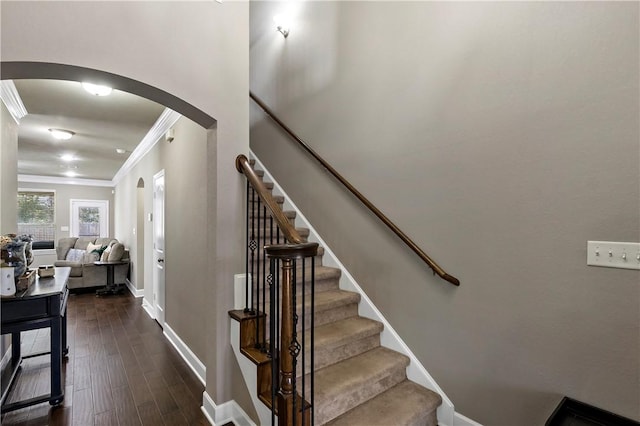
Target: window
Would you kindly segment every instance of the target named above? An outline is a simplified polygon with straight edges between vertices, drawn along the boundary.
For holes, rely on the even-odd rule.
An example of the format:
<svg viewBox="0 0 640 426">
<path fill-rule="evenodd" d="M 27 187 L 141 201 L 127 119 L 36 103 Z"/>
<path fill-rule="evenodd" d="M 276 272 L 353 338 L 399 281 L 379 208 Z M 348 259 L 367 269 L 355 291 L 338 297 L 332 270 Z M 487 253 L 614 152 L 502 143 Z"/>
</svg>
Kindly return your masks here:
<svg viewBox="0 0 640 426">
<path fill-rule="evenodd" d="M 33 238 L 33 249 L 50 249 L 54 248 L 55 232 L 56 228 L 55 223 L 55 191 L 18 190 L 18 225 L 17 234 L 30 234 Z"/>
<path fill-rule="evenodd" d="M 71 220 L 72 236 L 97 238 L 98 237 L 107 237 L 109 225 L 109 209 L 107 200 L 79 200 L 71 199 Z"/>
</svg>

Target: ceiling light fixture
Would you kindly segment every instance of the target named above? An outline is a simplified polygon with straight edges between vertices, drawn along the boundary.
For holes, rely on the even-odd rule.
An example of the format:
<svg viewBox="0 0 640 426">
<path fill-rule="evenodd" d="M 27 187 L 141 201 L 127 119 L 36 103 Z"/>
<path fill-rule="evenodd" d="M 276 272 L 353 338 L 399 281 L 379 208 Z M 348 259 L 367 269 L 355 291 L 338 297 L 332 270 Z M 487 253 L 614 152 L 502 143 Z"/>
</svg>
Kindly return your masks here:
<svg viewBox="0 0 640 426">
<path fill-rule="evenodd" d="M 76 177 L 78 174 L 75 172 L 70 170 L 66 172 L 65 171 L 65 176 L 70 177 Z"/>
<path fill-rule="evenodd" d="M 290 30 L 290 21 L 289 17 L 283 14 L 275 15 L 273 19 L 277 27 L 276 29 L 286 38 L 288 37 Z"/>
<path fill-rule="evenodd" d="M 61 160 L 67 162 L 71 162 L 76 160 L 76 158 L 71 154 L 65 154 L 61 156 Z"/>
<path fill-rule="evenodd" d="M 111 87 L 100 85 L 92 84 L 94 83 L 83 82 L 82 85 L 85 90 L 93 95 L 98 96 L 107 96 L 111 93 L 113 89 Z"/>
<path fill-rule="evenodd" d="M 75 133 L 71 131 L 62 129 L 49 128 L 48 130 L 55 139 L 63 140 L 67 140 L 71 138 Z"/>
<path fill-rule="evenodd" d="M 116 151 L 119 154 L 123 154 L 127 151 L 126 150 L 121 148 L 117 148 Z"/>
</svg>

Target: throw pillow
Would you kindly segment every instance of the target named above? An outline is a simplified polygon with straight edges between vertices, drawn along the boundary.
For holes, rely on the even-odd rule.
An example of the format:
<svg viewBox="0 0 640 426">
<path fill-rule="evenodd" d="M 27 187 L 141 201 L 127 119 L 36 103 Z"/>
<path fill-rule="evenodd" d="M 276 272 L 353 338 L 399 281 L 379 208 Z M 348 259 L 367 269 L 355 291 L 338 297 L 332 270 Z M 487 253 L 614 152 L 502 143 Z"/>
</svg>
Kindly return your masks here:
<svg viewBox="0 0 640 426">
<path fill-rule="evenodd" d="M 120 261 L 122 258 L 124 254 L 124 245 L 120 243 L 115 243 L 111 248 L 111 252 L 110 252 L 108 260 L 111 261 Z"/>
<path fill-rule="evenodd" d="M 85 250 L 75 249 L 70 249 L 66 256 L 65 260 L 70 261 L 76 262 L 80 262 L 82 259 L 86 251 Z"/>
<path fill-rule="evenodd" d="M 100 261 L 105 262 L 109 260 L 109 256 L 112 248 L 108 247 L 103 252 L 100 258 Z"/>
<path fill-rule="evenodd" d="M 95 244 L 89 243 L 87 247 L 87 252 L 89 253 L 93 253 L 97 254 L 97 257 L 100 258 L 103 252 L 107 247 L 107 245 L 102 246 L 98 244 Z"/>
</svg>

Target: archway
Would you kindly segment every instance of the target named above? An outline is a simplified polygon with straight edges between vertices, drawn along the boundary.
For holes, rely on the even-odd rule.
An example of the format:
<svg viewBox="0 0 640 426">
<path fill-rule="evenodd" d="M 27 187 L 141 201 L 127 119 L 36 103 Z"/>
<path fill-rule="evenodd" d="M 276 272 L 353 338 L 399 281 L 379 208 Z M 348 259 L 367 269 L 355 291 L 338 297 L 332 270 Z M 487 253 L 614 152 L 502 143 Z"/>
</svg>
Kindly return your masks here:
<svg viewBox="0 0 640 426">
<path fill-rule="evenodd" d="M 2 61 L 0 65 L 0 79 L 4 80 L 21 79 L 50 79 L 80 81 L 90 81 L 140 96 L 161 104 L 190 119 L 206 129 L 215 128 L 216 120 L 208 114 L 177 97 L 160 89 L 130 78 L 108 72 L 72 65 L 41 62 Z"/>
</svg>

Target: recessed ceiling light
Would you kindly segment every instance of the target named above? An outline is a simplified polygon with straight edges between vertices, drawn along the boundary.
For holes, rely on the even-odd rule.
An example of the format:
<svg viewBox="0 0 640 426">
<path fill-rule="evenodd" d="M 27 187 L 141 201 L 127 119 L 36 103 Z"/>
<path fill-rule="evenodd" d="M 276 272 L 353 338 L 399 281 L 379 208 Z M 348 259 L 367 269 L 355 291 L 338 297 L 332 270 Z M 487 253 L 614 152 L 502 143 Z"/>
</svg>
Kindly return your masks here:
<svg viewBox="0 0 640 426">
<path fill-rule="evenodd" d="M 90 93 L 96 96 L 107 96 L 112 93 L 112 88 L 107 86 L 99 85 L 94 84 L 86 82 L 83 82 L 82 85 L 85 90 Z"/>
<path fill-rule="evenodd" d="M 76 177 L 77 175 L 78 174 L 74 171 L 68 170 L 70 171 L 64 172 L 65 176 L 70 177 Z"/>
<path fill-rule="evenodd" d="M 61 140 L 67 140 L 71 138 L 75 133 L 71 131 L 62 129 L 57 129 L 51 128 L 47 130 L 52 134 L 54 138 Z"/>
<path fill-rule="evenodd" d="M 117 148 L 116 151 L 119 154 L 123 154 L 127 151 L 126 150 L 121 148 Z"/>
<path fill-rule="evenodd" d="M 77 159 L 71 154 L 65 154 L 61 156 L 61 160 L 67 162 L 75 161 Z"/>
</svg>

